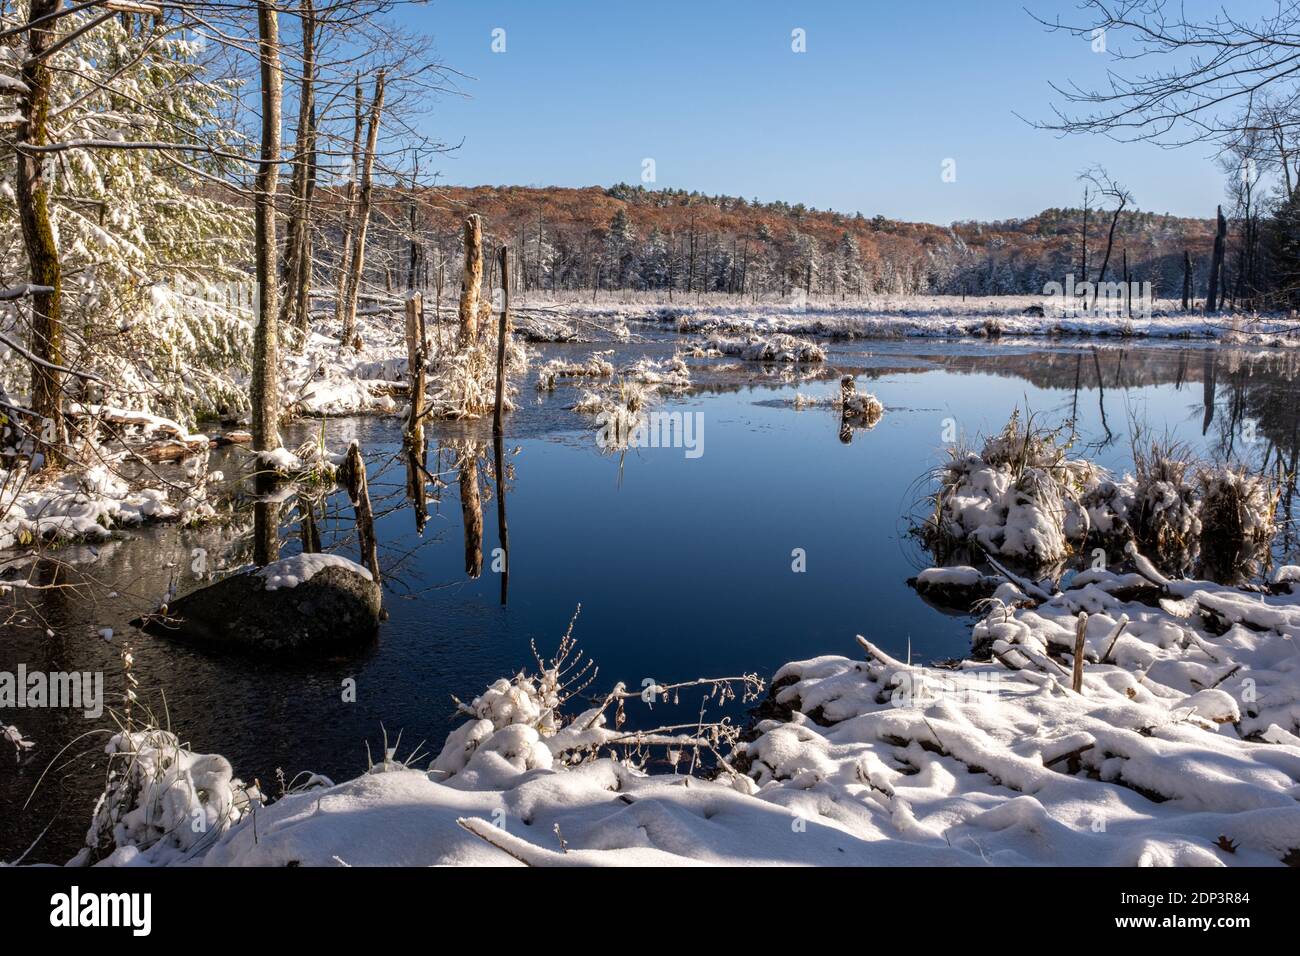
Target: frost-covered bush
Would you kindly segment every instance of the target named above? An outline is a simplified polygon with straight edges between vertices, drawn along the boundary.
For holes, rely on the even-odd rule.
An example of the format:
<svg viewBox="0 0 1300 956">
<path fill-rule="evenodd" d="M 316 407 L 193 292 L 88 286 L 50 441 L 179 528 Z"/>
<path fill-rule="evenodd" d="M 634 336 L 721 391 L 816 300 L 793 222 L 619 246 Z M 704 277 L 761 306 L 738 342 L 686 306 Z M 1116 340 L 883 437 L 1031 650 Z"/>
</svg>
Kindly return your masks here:
<svg viewBox="0 0 1300 956">
<path fill-rule="evenodd" d="M 497 343 L 494 337 L 436 355 L 431 366 L 427 395 L 427 408 L 432 417 L 450 419 L 478 418 L 491 413 L 495 403 Z M 527 368 L 529 359 L 526 347 L 513 335 L 507 339 L 506 358 L 506 387 L 504 395 L 505 409 L 513 409 L 517 389 L 510 381 L 511 377 L 523 373 Z"/>
<path fill-rule="evenodd" d="M 533 675 L 520 671 L 512 680 L 499 679 L 468 704 L 455 700 L 459 712 L 470 719 L 450 733 L 430 768 L 431 779 L 443 780 L 460 775 L 482 782 L 532 770 L 581 763 L 594 759 L 603 748 L 666 747 L 670 764 L 686 749 L 709 749 L 721 758 L 718 747 L 735 745 L 737 734 L 728 721 L 705 723 L 702 718 L 690 726 L 693 733 L 680 734 L 678 726 L 625 732 L 624 702 L 634 699 L 677 703 L 682 689 L 702 686 L 711 700 L 723 705 L 741 695 L 746 702 L 756 700 L 765 683 L 753 673 L 731 678 L 696 680 L 674 685 L 656 685 L 630 692 L 622 682 L 594 706 L 566 715 L 564 706 L 592 685 L 598 671 L 593 662 L 577 650 L 572 621 L 554 657 L 545 662 L 533 647 L 537 668 Z"/>
</svg>

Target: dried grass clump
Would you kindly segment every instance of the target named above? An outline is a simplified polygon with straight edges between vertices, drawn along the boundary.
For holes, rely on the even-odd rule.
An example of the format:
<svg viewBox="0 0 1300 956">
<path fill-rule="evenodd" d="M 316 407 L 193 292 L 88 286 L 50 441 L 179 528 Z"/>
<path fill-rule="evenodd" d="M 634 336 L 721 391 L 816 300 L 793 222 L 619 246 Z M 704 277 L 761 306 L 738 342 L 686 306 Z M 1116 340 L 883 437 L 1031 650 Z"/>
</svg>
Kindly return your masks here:
<svg viewBox="0 0 1300 956">
<path fill-rule="evenodd" d="M 435 418 L 450 419 L 479 418 L 492 412 L 495 402 L 497 344 L 495 340 L 484 338 L 463 347 L 437 355 L 432 365 L 425 413 Z M 504 404 L 507 411 L 515 408 L 513 398 L 518 391 L 509 379 L 524 372 L 528 364 L 527 349 L 512 335 L 507 341 L 506 356 L 506 384 Z"/>
<path fill-rule="evenodd" d="M 1128 520 L 1132 533 L 1142 551 L 1167 567 L 1186 567 L 1194 558 L 1201 529 L 1195 486 L 1193 482 L 1194 459 L 1187 446 L 1167 440 L 1134 445 L 1135 480 L 1132 503 L 1129 507 Z"/>
<path fill-rule="evenodd" d="M 1268 555 L 1268 547 L 1276 531 L 1276 511 L 1278 492 L 1271 480 L 1265 476 L 1248 474 L 1243 468 L 1219 467 L 1199 468 L 1196 476 L 1201 498 L 1199 527 L 1202 552 L 1213 576 L 1222 581 L 1257 574 Z"/>
<path fill-rule="evenodd" d="M 806 363 L 823 362 L 826 356 L 823 348 L 810 340 L 782 333 L 778 333 L 769 336 L 751 335 L 746 338 L 711 337 L 704 345 L 707 350 L 721 354 L 738 356 L 752 361 Z"/>
<path fill-rule="evenodd" d="M 538 391 L 550 391 L 555 389 L 560 379 L 567 378 L 611 378 L 615 371 L 614 366 L 605 356 L 612 354 L 612 350 L 594 352 L 585 362 L 566 361 L 562 359 L 552 359 L 539 368 L 537 386 Z"/>
<path fill-rule="evenodd" d="M 690 370 L 681 353 L 676 353 L 669 358 L 657 361 L 644 357 L 622 370 L 622 376 L 644 385 L 664 387 L 674 389 L 688 388 L 691 384 Z"/>
</svg>

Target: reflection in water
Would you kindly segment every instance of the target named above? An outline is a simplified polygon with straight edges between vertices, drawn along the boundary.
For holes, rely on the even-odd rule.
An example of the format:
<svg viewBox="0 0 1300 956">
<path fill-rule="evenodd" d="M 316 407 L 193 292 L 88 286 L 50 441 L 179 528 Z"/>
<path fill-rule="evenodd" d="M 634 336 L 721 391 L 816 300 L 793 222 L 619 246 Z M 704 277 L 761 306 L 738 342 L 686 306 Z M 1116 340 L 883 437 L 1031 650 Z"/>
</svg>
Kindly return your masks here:
<svg viewBox="0 0 1300 956">
<path fill-rule="evenodd" d="M 500 602 L 502 606 L 507 605 L 509 572 L 509 541 L 506 514 L 506 491 L 503 437 L 500 431 L 496 429 L 493 441 L 495 480 L 497 503 L 498 536 L 502 553 L 501 566 L 499 570 L 501 577 Z"/>
<path fill-rule="evenodd" d="M 281 500 L 274 495 L 277 487 L 277 478 L 271 471 L 258 470 L 253 479 L 256 498 L 253 506 L 254 518 L 253 562 L 259 566 L 264 566 L 277 560 L 279 556 L 279 546 L 278 531 L 280 518 Z"/>
<path fill-rule="evenodd" d="M 459 471 L 459 486 L 464 536 L 465 574 L 472 579 L 478 579 L 482 572 L 483 517 L 479 484 L 478 459 L 482 444 L 472 439 L 460 439 L 450 442 L 457 455 L 456 467 Z"/>
<path fill-rule="evenodd" d="M 321 552 L 320 536 L 315 513 L 315 502 L 308 496 L 300 493 L 297 498 L 297 508 L 299 519 L 301 545 L 303 553 L 317 553 Z"/>
<path fill-rule="evenodd" d="M 407 494 L 413 510 L 417 534 L 423 535 L 428 516 L 428 484 L 432 479 L 426 467 L 428 442 L 420 428 L 418 447 L 408 440 L 404 445 L 404 451 L 407 480 Z"/>
</svg>

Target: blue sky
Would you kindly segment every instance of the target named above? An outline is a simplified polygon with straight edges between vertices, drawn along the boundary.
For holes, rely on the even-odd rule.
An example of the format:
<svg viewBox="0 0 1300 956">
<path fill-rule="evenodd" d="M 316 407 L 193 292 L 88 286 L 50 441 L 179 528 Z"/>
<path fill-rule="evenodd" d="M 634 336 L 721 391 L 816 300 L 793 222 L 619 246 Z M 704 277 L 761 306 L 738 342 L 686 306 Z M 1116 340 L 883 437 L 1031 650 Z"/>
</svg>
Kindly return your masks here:
<svg viewBox="0 0 1300 956">
<path fill-rule="evenodd" d="M 1015 115 L 1048 118 L 1053 99 L 1048 80 L 1098 80 L 1109 59 L 1065 33 L 1048 33 L 1012 0 L 931 0 L 922 4 L 871 0 L 657 0 L 435 0 L 402 12 L 408 27 L 433 36 L 440 59 L 470 77 L 457 82 L 465 97 L 443 96 L 425 120 L 427 133 L 463 147 L 440 160 L 447 183 L 585 186 L 640 181 L 643 159 L 654 158 L 658 186 L 799 202 L 821 208 L 931 222 L 1018 217 L 1079 201 L 1078 171 L 1100 162 L 1133 191 L 1140 209 L 1208 217 L 1223 195 L 1223 181 L 1208 148 L 1163 149 L 1145 144 L 1117 144 L 1099 137 L 1065 139 L 1032 128 Z M 1044 16 L 1072 14 L 1072 0 L 1024 0 L 1029 9 Z M 807 53 L 791 52 L 791 30 L 806 30 Z M 492 53 L 493 29 L 505 30 L 505 53 Z M 955 159 L 956 182 L 942 182 L 942 163 Z"/>
</svg>

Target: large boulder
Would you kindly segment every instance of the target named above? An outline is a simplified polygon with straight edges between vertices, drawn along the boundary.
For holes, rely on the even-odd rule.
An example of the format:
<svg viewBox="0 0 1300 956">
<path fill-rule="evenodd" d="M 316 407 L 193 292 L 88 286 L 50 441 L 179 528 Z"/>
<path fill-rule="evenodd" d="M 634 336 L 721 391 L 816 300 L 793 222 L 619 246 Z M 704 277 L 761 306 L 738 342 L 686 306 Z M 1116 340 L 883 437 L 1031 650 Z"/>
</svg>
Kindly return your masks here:
<svg viewBox="0 0 1300 956">
<path fill-rule="evenodd" d="M 254 570 L 238 573 L 183 596 L 155 614 L 131 622 L 148 633 L 217 648 L 263 655 L 287 657 L 332 656 L 357 650 L 374 642 L 382 614 L 381 589 L 367 569 L 338 555 L 300 554 Z"/>
</svg>

